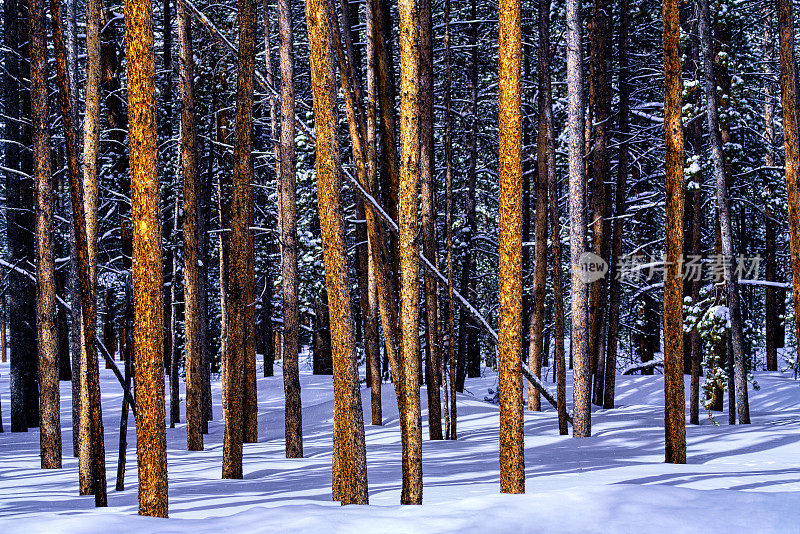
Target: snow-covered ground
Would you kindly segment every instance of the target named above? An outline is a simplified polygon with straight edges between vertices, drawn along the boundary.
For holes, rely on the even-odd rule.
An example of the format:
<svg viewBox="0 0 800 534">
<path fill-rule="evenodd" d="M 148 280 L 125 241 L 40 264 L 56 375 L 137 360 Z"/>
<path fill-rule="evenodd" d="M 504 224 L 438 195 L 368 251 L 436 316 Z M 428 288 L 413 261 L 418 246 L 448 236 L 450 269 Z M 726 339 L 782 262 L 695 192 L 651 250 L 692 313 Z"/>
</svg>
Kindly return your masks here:
<svg viewBox="0 0 800 534">
<path fill-rule="evenodd" d="M 230 532 L 403 532 L 709 532 L 798 532 L 800 521 L 800 383 L 778 373 L 756 373 L 761 391 L 750 391 L 752 425 L 727 427 L 725 414 L 718 414 L 719 426 L 706 419 L 699 427 L 687 426 L 688 464 L 670 465 L 663 462 L 663 382 L 660 376 L 618 377 L 618 408 L 593 412 L 593 437 L 580 440 L 558 435 L 555 412 L 548 406 L 543 413 L 525 412 L 526 495 L 499 495 L 498 406 L 482 401 L 497 377 L 487 369 L 484 377 L 467 381 L 468 392 L 458 397 L 458 441 L 428 441 L 423 391 L 423 438 L 424 505 L 399 507 L 401 480 L 399 430 L 393 387 L 383 385 L 384 427 L 366 426 L 370 507 L 341 507 L 330 499 L 333 397 L 331 377 L 312 376 L 306 367 L 301 376 L 305 459 L 284 459 L 283 387 L 278 364 L 275 377 L 258 379 L 259 443 L 244 445 L 244 481 L 221 480 L 222 434 L 219 380 L 213 382 L 214 419 L 203 452 L 186 452 L 185 425 L 167 430 L 170 520 L 137 517 L 135 438 L 131 419 L 126 490 L 114 492 L 122 389 L 101 363 L 109 508 L 96 511 L 92 497 L 77 496 L 77 461 L 72 457 L 71 398 L 69 383 L 61 383 L 64 467 L 60 472 L 39 470 L 38 431 L 9 434 L 8 363 L 0 365 L 0 392 L 6 433 L 0 435 L 0 529 L 1 533 L 74 532 L 188 532 L 192 534 Z M 362 389 L 363 407 L 369 422 L 369 390 Z"/>
</svg>

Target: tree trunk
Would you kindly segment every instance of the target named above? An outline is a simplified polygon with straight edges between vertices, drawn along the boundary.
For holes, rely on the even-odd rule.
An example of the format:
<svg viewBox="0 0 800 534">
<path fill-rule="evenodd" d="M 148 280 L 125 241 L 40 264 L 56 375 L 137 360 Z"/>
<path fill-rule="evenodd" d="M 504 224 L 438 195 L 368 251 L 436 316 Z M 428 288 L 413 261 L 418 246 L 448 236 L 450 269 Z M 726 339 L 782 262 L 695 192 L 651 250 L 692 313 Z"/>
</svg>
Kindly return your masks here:
<svg viewBox="0 0 800 534">
<path fill-rule="evenodd" d="M 128 87 L 128 109 L 138 111 L 130 116 L 129 139 L 131 172 L 133 247 L 134 355 L 138 413 L 136 419 L 139 493 L 139 515 L 168 517 L 168 490 L 166 451 L 163 358 L 163 307 L 161 229 L 159 214 L 159 196 L 155 113 L 154 52 L 151 5 L 134 0 L 126 0 L 125 9 Z"/>
<path fill-rule="evenodd" d="M 179 87 L 181 98 L 181 160 L 183 183 L 183 207 L 184 311 L 186 392 L 187 449 L 191 451 L 203 450 L 202 422 L 203 418 L 202 395 L 202 378 L 203 352 L 201 348 L 202 329 L 207 328 L 201 321 L 200 261 L 200 241 L 198 227 L 198 220 L 197 137 L 195 122 L 194 83 L 194 65 L 191 18 L 183 1 L 177 1 L 177 8 L 180 49 L 179 64 Z"/>
<path fill-rule="evenodd" d="M 679 261 L 683 248 L 683 217 L 684 159 L 681 108 L 682 73 L 680 44 L 679 3 L 674 0 L 664 1 L 662 8 L 665 81 L 664 123 L 666 142 L 666 238 L 664 292 L 664 367 L 665 401 L 665 458 L 668 463 L 686 463 L 685 410 L 683 368 L 683 349 L 682 280 Z"/>
<path fill-rule="evenodd" d="M 445 407 L 446 421 L 445 438 L 455 440 L 457 436 L 456 374 L 457 368 L 455 357 L 455 317 L 454 294 L 453 239 L 453 199 L 452 130 L 451 87 L 452 83 L 450 41 L 450 22 L 451 4 L 450 0 L 445 0 L 445 89 L 445 146 L 446 184 L 446 219 L 445 224 L 447 255 L 447 299 L 445 341 L 446 361 L 449 368 L 449 383 L 445 389 Z M 444 378 L 446 383 L 448 378 L 445 372 Z M 448 410 L 447 399 L 450 405 Z"/>
<path fill-rule="evenodd" d="M 522 344 L 522 151 L 521 82 L 521 37 L 520 4 L 512 0 L 501 0 L 499 11 L 499 35 L 498 39 L 499 57 L 499 239 L 499 310 L 498 373 L 500 412 L 500 484 L 502 493 L 525 493 L 523 416 L 523 387 L 521 370 Z M 533 358 L 541 357 L 534 348 Z"/>
<path fill-rule="evenodd" d="M 620 0 L 620 22 L 618 51 L 619 57 L 619 72 L 618 76 L 619 94 L 619 126 L 620 140 L 615 198 L 612 253 L 609 263 L 609 305 L 608 332 L 603 387 L 603 408 L 609 409 L 614 407 L 616 377 L 617 353 L 619 344 L 621 280 L 617 269 L 619 260 L 622 256 L 622 239 L 624 228 L 623 216 L 626 208 L 629 155 L 628 141 L 630 136 L 629 114 L 630 96 L 628 56 L 629 22 L 630 17 L 628 0 Z"/>
<path fill-rule="evenodd" d="M 299 311 L 297 265 L 298 259 L 295 155 L 294 139 L 295 135 L 294 118 L 295 106 L 291 0 L 278 0 L 280 35 L 281 111 L 279 183 L 281 261 L 282 277 L 284 326 L 283 333 L 283 370 L 285 401 L 285 450 L 287 458 L 303 458 L 303 445 L 301 391 L 299 376 Z"/>
<path fill-rule="evenodd" d="M 33 135 L 34 180 L 36 189 L 36 238 L 37 322 L 38 371 L 40 390 L 40 456 L 42 469 L 60 469 L 62 464 L 59 379 L 59 357 L 56 330 L 56 287 L 53 242 L 53 188 L 54 182 L 51 172 L 49 118 L 48 114 L 47 21 L 45 0 L 30 0 L 28 13 L 31 66 L 30 86 Z"/>
<path fill-rule="evenodd" d="M 311 0 L 306 3 L 306 11 L 315 122 L 317 137 L 317 189 L 328 299 L 331 311 L 331 337 L 333 357 L 335 406 L 334 413 L 334 467 L 333 478 L 334 496 L 344 504 L 368 504 L 368 485 L 366 473 L 366 456 L 361 399 L 358 384 L 358 374 L 352 328 L 351 305 L 343 231 L 343 225 L 340 195 L 341 177 L 339 148 L 335 133 L 337 121 L 333 64 L 333 40 L 331 34 L 331 4 L 322 0 Z"/>
<path fill-rule="evenodd" d="M 170 320 L 168 334 L 171 338 L 169 345 L 170 351 L 169 360 L 170 364 L 169 373 L 170 405 L 170 428 L 174 428 L 176 424 L 180 424 L 180 403 L 179 380 L 178 374 L 179 370 L 180 350 L 177 327 L 180 315 L 179 272 L 179 255 L 176 247 L 171 254 L 171 279 L 169 298 L 171 306 Z M 179 195 L 176 194 L 173 210 L 172 235 L 172 242 L 177 244 L 177 233 L 180 221 Z"/>
<path fill-rule="evenodd" d="M 72 400 L 73 456 L 78 458 L 79 446 L 79 432 L 75 431 L 80 425 L 80 404 L 81 376 L 80 369 L 82 338 L 80 334 L 81 316 L 81 303 L 78 260 L 80 255 L 77 246 L 77 235 L 86 232 L 81 222 L 83 217 L 82 198 L 82 186 L 79 177 L 75 121 L 76 115 L 70 73 L 71 64 L 67 64 L 69 52 L 65 42 L 64 31 L 59 2 L 51 0 L 50 6 L 53 38 L 53 44 L 57 74 L 59 101 L 64 131 L 67 161 L 67 173 L 72 204 L 72 215 L 70 223 L 70 272 L 69 276 L 71 311 L 71 328 Z M 2 330 L 3 339 L 5 334 L 5 324 Z M 80 206 L 76 207 L 75 202 L 80 202 Z M 75 6 L 70 2 L 71 10 Z M 6 353 L 3 347 L 3 358 Z"/>
<path fill-rule="evenodd" d="M 254 64 L 254 27 L 253 4 L 248 0 L 239 0 L 238 5 L 239 40 L 236 108 L 234 131 L 234 152 L 232 186 L 230 231 L 223 239 L 223 252 L 228 273 L 226 278 L 226 325 L 225 370 L 224 377 L 225 401 L 223 405 L 225 425 L 222 478 L 242 479 L 242 444 L 246 433 L 247 423 L 244 416 L 247 411 L 246 371 L 248 355 L 247 344 L 248 270 L 249 257 L 247 244 L 250 237 L 250 220 L 249 209 L 252 205 L 250 184 L 253 176 L 252 145 L 253 78 Z"/>
<path fill-rule="evenodd" d="M 595 254 L 608 261 L 610 224 L 610 191 L 605 181 L 610 173 L 608 147 L 610 137 L 611 113 L 611 78 L 613 70 L 611 56 L 611 3 L 607 0 L 594 0 L 590 29 L 590 106 L 593 119 L 592 174 L 592 222 L 592 247 Z M 607 278 L 603 277 L 590 285 L 588 348 L 592 363 L 594 383 L 592 403 L 596 405 L 602 405 L 604 388 L 605 364 L 604 330 L 605 326 L 604 318 L 607 307 Z"/>
<path fill-rule="evenodd" d="M 707 0 L 698 0 L 700 38 L 703 63 L 703 85 L 707 111 L 707 126 L 710 134 L 712 159 L 716 185 L 716 197 L 720 224 L 722 256 L 728 261 L 724 261 L 724 270 L 725 290 L 730 316 L 731 329 L 730 334 L 735 370 L 734 377 L 736 393 L 736 402 L 740 423 L 746 424 L 750 423 L 746 373 L 744 357 L 744 342 L 742 330 L 739 292 L 736 278 L 731 217 L 723 149 L 723 140 L 721 134 L 716 100 L 717 96 L 713 65 L 713 56 L 710 31 L 710 19 Z"/>
<path fill-rule="evenodd" d="M 570 236 L 572 284 L 571 302 L 572 316 L 571 349 L 573 364 L 573 387 L 574 420 L 573 431 L 575 437 L 587 437 L 591 435 L 591 415 L 590 406 L 591 384 L 591 356 L 588 345 L 587 304 L 587 287 L 579 275 L 579 261 L 586 248 L 586 208 L 585 204 L 586 180 L 584 159 L 585 127 L 583 93 L 581 0 L 569 0 L 567 4 L 567 65 L 568 87 Z"/>
<path fill-rule="evenodd" d="M 83 161 L 83 217 L 74 219 L 85 224 L 88 276 L 82 282 L 81 295 L 83 320 L 82 329 L 84 344 L 81 354 L 81 395 L 79 471 L 88 482 L 88 490 L 94 494 L 97 506 L 106 506 L 105 454 L 103 440 L 103 427 L 100 409 L 100 396 L 99 373 L 95 342 L 97 286 L 97 246 L 98 224 L 97 214 L 98 198 L 98 170 L 100 111 L 101 44 L 100 39 L 101 17 L 99 0 L 88 0 L 86 4 L 86 23 L 87 61 Z"/>
<path fill-rule="evenodd" d="M 421 208 L 421 225 L 423 254 L 432 264 L 437 265 L 436 209 L 435 198 L 434 108 L 433 33 L 431 10 L 431 0 L 419 0 L 421 52 L 420 56 L 421 94 L 421 116 L 420 131 L 421 139 L 420 156 Z M 425 377 L 428 405 L 428 418 L 429 436 L 431 440 L 442 440 L 440 382 L 440 357 L 438 333 L 438 283 L 434 274 L 426 269 L 424 276 L 426 348 L 425 353 Z"/>
</svg>

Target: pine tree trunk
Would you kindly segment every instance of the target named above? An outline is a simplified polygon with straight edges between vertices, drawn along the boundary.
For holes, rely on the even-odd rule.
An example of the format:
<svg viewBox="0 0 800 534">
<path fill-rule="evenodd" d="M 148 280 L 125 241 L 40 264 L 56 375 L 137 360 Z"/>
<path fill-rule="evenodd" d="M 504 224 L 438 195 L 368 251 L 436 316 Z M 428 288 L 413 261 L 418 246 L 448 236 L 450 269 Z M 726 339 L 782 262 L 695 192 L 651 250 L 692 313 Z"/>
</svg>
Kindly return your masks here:
<svg viewBox="0 0 800 534">
<path fill-rule="evenodd" d="M 610 193 L 606 181 L 610 173 L 608 147 L 610 136 L 611 110 L 611 78 L 613 70 L 611 58 L 611 3 L 607 0 L 594 0 L 590 29 L 590 106 L 593 119 L 592 174 L 592 204 L 591 208 L 592 248 L 595 254 L 608 261 L 610 224 Z M 589 336 L 588 349 L 591 358 L 594 382 L 592 403 L 596 405 L 602 405 L 603 400 L 605 368 L 604 319 L 607 306 L 607 278 L 603 277 L 589 285 Z"/>
<path fill-rule="evenodd" d="M 252 145 L 253 78 L 254 66 L 254 27 L 253 4 L 248 0 L 239 0 L 238 5 L 239 39 L 236 108 L 234 128 L 234 152 L 232 186 L 230 232 L 223 239 L 223 252 L 228 273 L 226 283 L 226 335 L 224 388 L 225 392 L 224 412 L 225 426 L 222 478 L 242 479 L 242 445 L 248 426 L 245 416 L 248 411 L 247 371 L 249 354 L 247 345 L 248 331 L 247 321 L 249 269 L 250 210 L 252 203 L 252 192 L 250 186 L 253 174 Z"/>
<path fill-rule="evenodd" d="M 622 252 L 624 221 L 623 216 L 626 208 L 629 155 L 628 140 L 630 136 L 629 114 L 630 96 L 629 73 L 628 69 L 629 9 L 628 0 L 620 0 L 620 20 L 618 53 L 619 61 L 618 83 L 619 87 L 619 126 L 620 140 L 615 198 L 615 216 L 613 226 L 613 238 L 612 252 L 609 264 L 609 305 L 608 332 L 603 387 L 603 407 L 609 409 L 614 407 L 617 359 L 617 353 L 619 344 L 621 283 L 617 268 Z"/>
<path fill-rule="evenodd" d="M 163 361 L 163 308 L 161 230 L 159 211 L 159 195 L 155 112 L 154 53 L 151 3 L 138 0 L 125 0 L 128 89 L 128 109 L 134 111 L 130 117 L 129 140 L 131 173 L 133 250 L 134 351 L 137 411 L 136 421 L 139 493 L 139 515 L 168 517 L 168 490 L 165 430 L 164 426 L 165 410 Z"/>
<path fill-rule="evenodd" d="M 567 5 L 567 67 L 568 89 L 570 236 L 572 283 L 571 305 L 572 315 L 572 327 L 570 348 L 573 365 L 573 391 L 574 419 L 573 432 L 575 437 L 587 437 L 591 435 L 591 415 L 590 406 L 591 384 L 591 356 L 589 352 L 587 316 L 588 294 L 586 285 L 579 276 L 579 259 L 585 250 L 586 232 L 586 208 L 585 204 L 586 182 L 584 158 L 585 126 L 583 93 L 581 0 L 568 0 Z"/>
<path fill-rule="evenodd" d="M 784 144 L 785 150 L 785 168 L 787 185 L 792 283 L 792 295 L 795 309 L 800 309 L 800 193 L 798 179 L 800 168 L 799 140 L 797 109 L 797 83 L 794 44 L 793 6 L 790 0 L 778 0 L 778 23 L 780 54 L 780 78 Z M 795 313 L 795 326 L 798 339 L 800 339 L 800 314 Z"/>
<path fill-rule="evenodd" d="M 420 0 L 420 28 L 421 50 L 420 58 L 421 90 L 421 150 L 420 154 L 421 208 L 421 224 L 423 255 L 434 265 L 438 264 L 437 255 L 435 184 L 434 121 L 434 85 L 433 32 L 431 12 L 431 0 Z M 429 436 L 431 440 L 442 440 L 442 432 L 440 385 L 440 357 L 438 333 L 438 283 L 435 275 L 427 269 L 424 275 L 426 349 L 425 354 L 425 377 L 428 405 L 428 418 Z"/>
<path fill-rule="evenodd" d="M 71 307 L 71 335 L 70 344 L 72 371 L 72 400 L 73 456 L 78 457 L 79 445 L 79 433 L 74 430 L 79 428 L 81 376 L 80 369 L 81 336 L 80 335 L 81 311 L 77 241 L 76 236 L 81 231 L 75 228 L 75 221 L 82 221 L 82 185 L 79 178 L 75 117 L 75 106 L 70 75 L 70 68 L 73 64 L 68 63 L 69 50 L 67 48 L 59 3 L 55 0 L 51 0 L 50 5 L 54 51 L 57 76 L 59 101 L 65 139 L 67 162 L 67 174 L 73 207 L 70 225 L 70 263 L 69 284 Z M 76 210 L 76 198 L 80 199 L 80 207 Z M 81 217 L 76 217 L 75 213 L 80 213 Z M 76 196 L 79 188 L 80 196 Z M 4 326 L 1 334 L 5 334 Z M 70 6 L 74 8 L 71 1 Z"/>
<path fill-rule="evenodd" d="M 400 265 L 400 320 L 401 342 L 400 360 L 403 397 L 401 417 L 405 422 L 407 433 L 403 437 L 403 485 L 400 504 L 422 504 L 422 472 L 421 421 L 419 387 L 419 363 L 420 345 L 418 332 L 419 324 L 419 259 L 417 239 L 418 227 L 418 204 L 422 135 L 420 120 L 422 116 L 421 95 L 420 49 L 422 44 L 420 26 L 420 6 L 418 0 L 400 0 L 399 6 L 400 20 L 401 78 L 400 163 L 399 213 L 398 217 Z"/>
<path fill-rule="evenodd" d="M 524 450 L 523 386 L 521 369 L 522 342 L 522 191 L 521 42 L 520 4 L 512 0 L 501 0 L 499 8 L 499 35 L 498 39 L 499 71 L 498 99 L 499 115 L 499 266 L 498 371 L 500 414 L 500 488 L 502 493 L 525 493 Z M 534 358 L 542 356 L 531 353 Z"/>
<path fill-rule="evenodd" d="M 197 137 L 195 122 L 194 83 L 194 62 L 192 40 L 192 26 L 190 16 L 184 3 L 177 1 L 178 33 L 180 45 L 179 72 L 181 103 L 181 160 L 183 183 L 183 230 L 185 333 L 186 404 L 187 448 L 191 451 L 203 450 L 202 422 L 203 418 L 202 395 L 202 379 L 203 353 L 201 346 L 202 330 L 206 325 L 200 321 L 201 316 L 200 265 L 200 243 L 198 228 L 198 220 Z"/>
<path fill-rule="evenodd" d="M 736 402 L 740 423 L 745 424 L 750 423 L 743 338 L 738 283 L 736 278 L 730 205 L 725 168 L 725 157 L 717 107 L 717 93 L 714 73 L 708 0 L 698 0 L 700 40 L 703 63 L 703 86 L 706 103 L 707 128 L 710 134 L 712 160 L 716 185 L 716 194 L 721 236 L 722 255 L 725 259 L 724 266 L 725 293 L 729 310 L 731 327 L 730 334 L 733 353 Z"/>
<path fill-rule="evenodd" d="M 179 273 L 180 260 L 177 248 L 173 248 L 170 267 L 171 271 L 169 299 L 171 303 L 171 312 L 169 318 L 169 324 L 168 335 L 172 338 L 169 347 L 171 352 L 169 356 L 170 422 L 170 428 L 174 428 L 176 424 L 180 424 L 180 410 L 179 371 L 180 349 L 178 335 L 178 325 L 180 314 Z M 177 232 L 180 222 L 180 216 L 179 195 L 175 195 L 175 200 L 173 208 L 172 237 L 171 241 L 177 245 Z"/>
<path fill-rule="evenodd" d="M 452 116 L 452 99 L 451 90 L 452 82 L 450 40 L 450 27 L 451 5 L 450 0 L 445 0 L 445 45 L 445 85 L 444 89 L 445 99 L 445 136 L 446 196 L 446 219 L 445 223 L 447 264 L 447 297 L 445 342 L 446 360 L 448 368 L 444 370 L 445 386 L 445 416 L 446 420 L 445 439 L 455 440 L 457 436 L 457 416 L 456 393 L 457 366 L 455 359 L 455 317 L 454 292 L 453 237 L 453 211 Z M 450 404 L 449 410 L 447 404 L 448 399 Z"/>
<path fill-rule="evenodd" d="M 97 216 L 98 196 L 98 171 L 100 112 L 101 45 L 100 39 L 101 17 L 99 0 L 88 0 L 86 4 L 86 20 L 87 64 L 83 156 L 83 217 L 74 219 L 85 225 L 88 272 L 79 275 L 86 280 L 81 280 L 82 326 L 83 348 L 81 352 L 81 395 L 79 472 L 89 484 L 84 487 L 94 494 L 97 506 L 106 506 L 105 453 L 103 439 L 103 426 L 101 414 L 99 374 L 96 348 L 97 252 L 98 220 Z"/>
<path fill-rule="evenodd" d="M 33 129 L 33 145 L 34 179 L 36 190 L 36 247 L 37 313 L 38 371 L 40 390 L 40 456 L 42 469 L 61 469 L 61 444 L 58 346 L 56 332 L 56 290 L 53 242 L 53 188 L 54 182 L 51 172 L 49 118 L 48 113 L 47 24 L 45 0 L 29 0 L 29 36 L 31 60 L 31 106 Z"/>
<path fill-rule="evenodd" d="M 299 310 L 297 265 L 298 259 L 295 155 L 294 139 L 295 135 L 294 114 L 295 110 L 293 49 L 291 0 L 278 0 L 278 13 L 280 33 L 281 107 L 279 196 L 281 228 L 281 259 L 284 321 L 283 338 L 283 372 L 285 399 L 285 445 L 287 458 L 303 458 L 303 445 L 301 391 L 299 376 Z"/>
<path fill-rule="evenodd" d="M 664 123 L 666 142 L 666 196 L 665 233 L 666 237 L 664 293 L 664 367 L 665 401 L 665 455 L 667 463 L 686 463 L 685 409 L 683 369 L 683 353 L 682 280 L 679 261 L 683 248 L 683 219 L 684 157 L 681 109 L 682 72 L 680 44 L 679 3 L 675 0 L 664 1 L 662 8 L 665 81 Z"/>
<path fill-rule="evenodd" d="M 341 177 L 339 148 L 335 133 L 337 121 L 333 64 L 333 40 L 331 34 L 331 4 L 322 0 L 311 0 L 306 3 L 306 11 L 314 111 L 317 140 L 316 159 L 318 204 L 331 323 L 331 337 L 333 357 L 335 406 L 334 411 L 334 469 L 333 476 L 334 496 L 344 504 L 368 504 L 368 489 L 363 419 L 352 325 L 350 291 L 347 272 L 340 195 Z"/>
</svg>

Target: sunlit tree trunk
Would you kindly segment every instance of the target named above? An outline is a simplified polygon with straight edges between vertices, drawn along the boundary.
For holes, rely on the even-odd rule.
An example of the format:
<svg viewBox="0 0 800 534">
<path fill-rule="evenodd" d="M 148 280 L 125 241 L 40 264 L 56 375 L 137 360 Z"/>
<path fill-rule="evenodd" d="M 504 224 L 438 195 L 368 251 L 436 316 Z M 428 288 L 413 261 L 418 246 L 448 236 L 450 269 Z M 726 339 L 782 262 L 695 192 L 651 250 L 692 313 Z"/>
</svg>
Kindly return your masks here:
<svg viewBox="0 0 800 534">
<path fill-rule="evenodd" d="M 166 440 L 164 424 L 165 410 L 163 362 L 163 310 L 161 228 L 159 212 L 159 197 L 155 109 L 154 54 L 152 15 L 152 6 L 149 0 L 125 0 L 125 7 L 128 89 L 129 129 L 133 230 L 133 294 L 135 319 L 134 336 L 134 351 L 137 411 L 136 419 L 139 493 L 139 514 L 167 518 L 168 510 Z"/>
<path fill-rule="evenodd" d="M 664 282 L 664 367 L 665 401 L 665 456 L 668 463 L 686 463 L 685 410 L 683 368 L 683 356 L 682 281 L 679 259 L 683 249 L 684 170 L 684 153 L 681 108 L 682 75 L 680 41 L 679 4 L 678 0 L 666 0 L 662 6 L 665 84 L 664 121 L 666 144 L 666 205 L 665 224 L 666 246 L 665 258 L 666 266 Z"/>
<path fill-rule="evenodd" d="M 40 393 L 40 453 L 41 467 L 45 469 L 61 469 L 61 441 L 58 346 L 56 335 L 56 292 L 53 243 L 53 190 L 54 182 L 51 172 L 49 118 L 48 114 L 47 21 L 45 0 L 29 0 L 29 36 L 31 60 L 31 110 L 33 130 L 33 147 L 34 179 L 36 191 L 36 260 L 38 369 Z"/>
<path fill-rule="evenodd" d="M 317 190 L 326 282 L 331 319 L 330 323 L 334 373 L 334 430 L 333 481 L 334 497 L 344 504 L 368 504 L 368 493 L 363 419 L 352 325 L 350 290 L 345 252 L 344 233 L 340 195 L 341 177 L 339 148 L 336 136 L 337 114 L 336 109 L 331 9 L 332 5 L 324 0 L 309 0 L 306 4 L 306 15 L 309 46 L 315 124 L 317 136 L 316 154 Z"/>
<path fill-rule="evenodd" d="M 500 416 L 500 488 L 502 493 L 525 493 L 523 416 L 522 351 L 522 193 L 521 34 L 520 3 L 516 0 L 501 0 L 499 10 L 499 75 L 498 97 L 499 117 L 499 314 L 498 369 Z"/>
</svg>

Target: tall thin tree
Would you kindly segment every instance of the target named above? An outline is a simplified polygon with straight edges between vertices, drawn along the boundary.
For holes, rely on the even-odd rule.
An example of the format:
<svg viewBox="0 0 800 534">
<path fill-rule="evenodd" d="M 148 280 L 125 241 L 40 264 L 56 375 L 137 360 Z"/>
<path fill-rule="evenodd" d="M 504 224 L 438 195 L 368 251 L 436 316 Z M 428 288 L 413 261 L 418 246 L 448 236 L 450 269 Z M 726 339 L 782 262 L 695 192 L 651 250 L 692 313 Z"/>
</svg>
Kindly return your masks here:
<svg viewBox="0 0 800 534">
<path fill-rule="evenodd" d="M 521 80 L 521 21 L 519 0 L 501 0 L 499 8 L 499 75 L 498 99 L 499 115 L 499 314 L 498 368 L 500 415 L 500 490 L 505 493 L 525 493 L 524 460 L 522 358 L 522 149 Z"/>
</svg>

